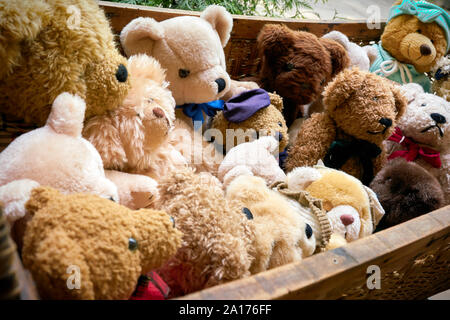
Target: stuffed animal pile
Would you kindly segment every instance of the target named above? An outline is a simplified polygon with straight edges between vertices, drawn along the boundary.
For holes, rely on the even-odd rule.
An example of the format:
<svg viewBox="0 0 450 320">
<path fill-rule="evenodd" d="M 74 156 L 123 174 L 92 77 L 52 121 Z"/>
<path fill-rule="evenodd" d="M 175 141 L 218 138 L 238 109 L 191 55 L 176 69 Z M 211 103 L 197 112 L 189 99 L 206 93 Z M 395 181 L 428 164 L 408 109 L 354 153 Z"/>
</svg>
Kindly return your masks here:
<svg viewBox="0 0 450 320">
<path fill-rule="evenodd" d="M 229 42 L 234 18 L 222 6 L 210 5 L 198 16 L 180 16 L 162 21 L 140 17 L 128 22 L 119 38 L 125 57 L 118 52 L 107 18 L 95 2 L 86 0 L 0 1 L 0 57 L 5 64 L 0 73 L 0 95 L 1 115 L 40 126 L 12 141 L 0 155 L 0 205 L 25 267 L 30 271 L 42 299 L 127 299 L 140 300 L 173 298 L 246 277 L 347 245 L 364 237 L 450 204 L 450 105 L 448 101 L 448 52 L 450 45 L 450 16 L 445 10 L 424 1 L 396 1 L 379 43 L 364 47 L 350 41 L 346 34 L 335 31 L 322 35 L 293 30 L 282 24 L 264 24 L 256 40 L 260 65 L 256 82 L 235 81 L 226 71 L 224 46 Z M 69 16 L 74 8 L 80 12 L 80 20 Z"/>
</svg>

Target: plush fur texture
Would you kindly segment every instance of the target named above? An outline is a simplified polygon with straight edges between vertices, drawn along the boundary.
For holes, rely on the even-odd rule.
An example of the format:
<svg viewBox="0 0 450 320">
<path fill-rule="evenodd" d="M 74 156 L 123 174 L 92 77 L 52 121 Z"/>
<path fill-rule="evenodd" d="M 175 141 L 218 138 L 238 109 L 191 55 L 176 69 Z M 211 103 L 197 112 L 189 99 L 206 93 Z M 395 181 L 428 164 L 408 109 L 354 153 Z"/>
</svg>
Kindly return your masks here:
<svg viewBox="0 0 450 320">
<path fill-rule="evenodd" d="M 52 103 L 61 92 L 67 92 L 78 95 L 86 101 L 86 119 L 116 108 L 126 95 L 130 85 L 127 75 L 126 60 L 116 49 L 108 21 L 96 2 L 88 0 L 38 0 L 32 1 L 12 0 L 0 1 L 0 28 L 2 32 L 0 39 L 0 60 L 4 62 L 0 75 L 0 102 L 3 112 L 42 127 L 50 112 Z"/>
<path fill-rule="evenodd" d="M 403 63 L 412 64 L 418 72 L 428 72 L 440 58 L 446 54 L 447 41 L 444 30 L 436 23 L 422 23 L 416 16 L 410 15 L 399 15 L 388 22 L 385 27 L 381 37 L 381 41 L 384 49 L 393 57 L 397 60 Z M 431 52 L 429 55 L 422 55 L 420 48 L 423 45 L 427 46 Z M 400 4 L 403 0 L 398 0 L 394 5 Z"/>
<path fill-rule="evenodd" d="M 27 226 L 22 253 L 24 266 L 30 270 L 42 299 L 128 299 L 134 290 L 139 276 L 157 268 L 173 255 L 181 244 L 181 233 L 175 228 L 169 216 L 164 212 L 145 209 L 134 211 L 110 201 L 93 195 L 81 194 L 63 195 L 53 188 L 39 187 L 32 191 L 26 208 L 33 217 Z M 79 289 L 69 290 L 67 283 L 73 283 L 70 277 L 75 273 L 70 266 L 78 266 L 81 277 L 81 285 Z M 137 249 L 131 250 L 128 244 L 131 238 L 137 241 Z"/>
<path fill-rule="evenodd" d="M 401 158 L 390 161 L 378 174 L 370 186 L 377 194 L 380 201 L 383 207 L 386 211 L 385 215 L 378 225 L 377 230 L 382 230 L 409 220 L 437 209 L 441 207 L 445 204 L 444 193 L 437 179 L 430 173 L 419 165 L 413 162 L 408 162 Z"/>
<path fill-rule="evenodd" d="M 344 47 L 335 41 L 330 39 L 318 38 L 312 33 L 291 30 L 285 25 L 266 24 L 261 30 L 257 39 L 259 54 L 261 60 L 260 81 L 263 88 L 268 91 L 277 93 L 284 98 L 284 116 L 289 127 L 301 113 L 301 106 L 308 104 L 318 99 L 323 89 L 329 81 L 349 64 L 348 54 Z"/>
<path fill-rule="evenodd" d="M 223 183 L 225 187 L 238 176 L 243 175 L 254 175 L 263 178 L 267 183 L 269 185 L 277 181 L 284 181 L 286 177 L 274 155 L 279 150 L 278 143 L 272 136 L 265 136 L 254 141 L 241 144 L 231 149 L 227 154 L 220 165 L 218 172 L 218 177 Z"/>
<path fill-rule="evenodd" d="M 434 75 L 438 70 L 442 77 L 438 80 L 437 78 L 432 84 L 432 89 L 435 94 L 445 99 L 450 103 L 450 54 L 438 60 L 434 67 L 432 69 Z"/>
<path fill-rule="evenodd" d="M 377 75 L 362 71 L 357 68 L 343 70 L 326 88 L 323 94 L 324 98 L 325 112 L 313 114 L 303 125 L 296 139 L 296 144 L 289 149 L 286 164 L 287 172 L 297 167 L 314 165 L 321 159 L 325 157 L 333 141 L 340 139 L 351 141 L 355 139 L 366 141 L 375 145 L 381 149 L 381 153 L 372 160 L 374 175 L 380 170 L 386 160 L 386 156 L 382 142 L 393 133 L 397 121 L 403 114 L 406 107 L 406 100 L 399 89 L 390 82 Z M 351 157 L 339 168 L 361 180 L 363 174 L 362 165 L 357 157 Z M 387 126 L 380 123 L 381 118 L 389 119 L 391 125 Z"/>
<path fill-rule="evenodd" d="M 218 143 L 217 137 L 214 141 L 218 146 L 219 148 L 223 148 L 227 152 L 238 144 L 251 141 L 257 137 L 264 136 L 274 136 L 279 139 L 279 152 L 282 152 L 287 146 L 289 139 L 287 132 L 287 127 L 282 113 L 283 107 L 283 101 L 281 97 L 276 94 L 269 93 L 271 104 L 267 107 L 256 112 L 253 116 L 248 119 L 238 123 L 231 122 L 226 119 L 222 111 L 217 113 L 212 120 L 211 129 L 215 129 L 219 130 L 223 138 L 221 143 Z M 227 130 L 233 130 L 232 133 L 227 134 Z"/>
<path fill-rule="evenodd" d="M 101 158 L 97 151 L 88 141 L 81 137 L 85 107 L 84 101 L 79 97 L 66 93 L 62 93 L 54 101 L 51 112 L 45 126 L 22 135 L 13 141 L 0 155 L 0 186 L 16 180 L 23 179 L 31 179 L 42 185 L 50 186 L 66 193 L 83 192 L 95 194 L 102 197 L 118 201 L 117 187 L 105 177 Z"/>
<path fill-rule="evenodd" d="M 167 79 L 170 84 L 169 88 L 174 96 L 177 106 L 192 103 L 204 103 L 220 99 L 226 99 L 246 89 L 251 89 L 258 86 L 253 83 L 238 83 L 231 80 L 226 70 L 224 48 L 229 39 L 233 23 L 231 15 L 223 7 L 213 5 L 205 9 L 200 17 L 182 16 L 169 19 L 159 22 L 151 18 L 138 18 L 133 20 L 122 30 L 120 38 L 123 47 L 127 55 L 145 53 L 156 58 L 167 71 Z M 173 137 L 174 147 L 196 168 L 200 171 L 216 172 L 223 157 L 214 151 L 214 147 L 203 140 L 202 133 L 194 132 L 192 120 L 184 114 L 182 109 L 177 109 L 175 127 Z"/>
<path fill-rule="evenodd" d="M 412 83 L 400 87 L 408 101 L 408 103 L 405 114 L 400 119 L 398 126 L 402 131 L 405 136 L 410 138 L 420 145 L 434 149 L 440 152 L 441 163 L 441 168 L 436 168 L 419 157 L 414 161 L 433 175 L 439 182 L 444 192 L 446 204 L 450 204 L 450 103 L 442 98 L 432 94 L 424 93 L 423 89 L 420 85 Z M 386 146 L 388 154 L 398 150 L 404 150 L 405 148 L 399 144 L 391 141 L 386 141 Z M 443 123 L 437 123 L 430 115 L 437 114 L 443 117 Z"/>
</svg>

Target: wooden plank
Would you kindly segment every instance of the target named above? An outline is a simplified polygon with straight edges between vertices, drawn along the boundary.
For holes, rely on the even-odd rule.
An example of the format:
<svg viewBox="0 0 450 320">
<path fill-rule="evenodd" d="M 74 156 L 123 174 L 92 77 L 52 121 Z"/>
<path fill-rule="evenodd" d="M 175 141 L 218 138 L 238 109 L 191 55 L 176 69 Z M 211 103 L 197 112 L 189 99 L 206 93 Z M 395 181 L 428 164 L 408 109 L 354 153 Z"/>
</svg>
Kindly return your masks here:
<svg viewBox="0 0 450 320">
<path fill-rule="evenodd" d="M 179 299 L 330 299 L 345 298 L 345 293 L 360 286 L 363 293 L 368 291 L 364 286 L 367 279 L 367 266 L 372 265 L 378 265 L 386 278 L 381 281 L 382 290 L 372 290 L 372 298 L 383 297 L 383 280 L 385 288 L 391 289 L 395 282 L 396 272 L 408 274 L 409 270 L 423 263 L 425 267 L 432 270 L 433 266 L 426 266 L 426 257 L 440 257 L 441 264 L 436 276 L 442 278 L 436 280 L 437 285 L 421 292 L 421 284 L 425 287 L 426 283 L 418 284 L 403 282 L 404 289 L 413 292 L 410 298 L 423 298 L 443 290 L 450 288 L 450 267 L 449 263 L 450 227 L 448 220 L 450 213 L 450 206 L 446 207 L 351 243 L 346 246 L 310 257 L 304 260 L 261 273 L 254 276 L 218 286 L 185 296 Z M 402 288 L 398 288 L 400 298 L 406 298 L 401 295 Z M 420 278 L 420 274 L 414 276 Z"/>
<path fill-rule="evenodd" d="M 381 21 L 381 29 L 368 29 L 365 20 L 343 21 L 332 21 L 305 20 L 287 19 L 233 15 L 234 24 L 231 38 L 234 40 L 244 39 L 255 40 L 259 32 L 264 25 L 268 23 L 283 23 L 295 30 L 299 30 L 308 31 L 320 36 L 333 30 L 341 31 L 348 36 L 354 41 L 363 41 L 365 42 L 379 39 L 385 24 L 385 20 Z M 99 1 L 100 7 L 104 10 L 106 15 L 110 20 L 113 29 L 115 33 L 120 33 L 123 27 L 132 20 L 138 17 L 151 17 L 158 21 L 160 21 L 182 15 L 199 16 L 200 12 L 187 11 L 135 5 L 120 3 L 115 3 L 104 1 Z"/>
</svg>

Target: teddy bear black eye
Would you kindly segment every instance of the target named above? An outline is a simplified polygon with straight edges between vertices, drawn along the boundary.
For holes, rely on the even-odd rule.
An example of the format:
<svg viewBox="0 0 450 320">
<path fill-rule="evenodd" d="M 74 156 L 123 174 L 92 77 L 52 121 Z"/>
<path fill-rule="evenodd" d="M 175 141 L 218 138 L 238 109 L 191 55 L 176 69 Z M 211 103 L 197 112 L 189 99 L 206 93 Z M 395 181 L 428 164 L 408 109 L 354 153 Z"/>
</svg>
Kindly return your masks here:
<svg viewBox="0 0 450 320">
<path fill-rule="evenodd" d="M 374 101 L 378 101 L 379 98 L 377 97 L 373 97 L 372 100 Z"/>
<path fill-rule="evenodd" d="M 325 83 L 325 79 L 322 79 L 320 83 L 320 84 L 322 87 Z"/>
<path fill-rule="evenodd" d="M 282 127 L 283 126 L 281 122 L 278 122 L 279 127 Z"/>
<path fill-rule="evenodd" d="M 147 102 L 150 103 L 152 103 L 154 101 L 153 98 L 148 98 Z"/>
<path fill-rule="evenodd" d="M 294 65 L 293 64 L 289 62 L 290 63 L 286 63 L 284 66 L 284 70 L 289 71 L 293 70 L 294 69 Z"/>
<path fill-rule="evenodd" d="M 425 103 L 422 103 L 421 106 L 424 107 L 428 104 Z"/>
<path fill-rule="evenodd" d="M 421 31 L 423 30 L 419 29 L 418 28 L 417 33 L 421 34 L 423 32 Z"/>
<path fill-rule="evenodd" d="M 247 208 L 245 206 L 242 210 L 242 211 L 246 216 L 249 220 L 252 220 L 253 219 L 253 215 L 251 211 Z"/>
<path fill-rule="evenodd" d="M 305 233 L 308 239 L 310 239 L 313 234 L 313 231 L 310 225 L 308 224 L 306 224 Z"/>
<path fill-rule="evenodd" d="M 130 251 L 134 251 L 138 249 L 138 241 L 135 239 L 131 237 L 129 238 L 128 247 Z"/>
<path fill-rule="evenodd" d="M 175 219 L 171 216 L 170 215 L 170 220 L 172 223 L 173 228 L 175 228 Z"/>
<path fill-rule="evenodd" d="M 186 69 L 179 69 L 179 77 L 182 78 L 186 78 L 190 73 L 190 71 Z"/>
</svg>

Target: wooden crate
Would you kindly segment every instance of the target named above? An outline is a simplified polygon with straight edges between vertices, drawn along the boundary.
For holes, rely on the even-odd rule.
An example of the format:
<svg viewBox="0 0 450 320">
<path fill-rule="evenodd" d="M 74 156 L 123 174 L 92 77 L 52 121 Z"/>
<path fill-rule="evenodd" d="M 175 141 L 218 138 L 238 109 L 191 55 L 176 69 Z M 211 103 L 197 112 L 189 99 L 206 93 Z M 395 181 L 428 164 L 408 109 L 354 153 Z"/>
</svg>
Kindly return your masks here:
<svg viewBox="0 0 450 320">
<path fill-rule="evenodd" d="M 450 288 L 450 205 L 443 208 L 336 249 L 315 255 L 301 261 L 293 263 L 246 278 L 210 288 L 186 296 L 179 299 L 377 299 L 423 299 Z M 368 30 L 365 21 L 337 22 L 333 21 L 313 21 L 234 16 L 234 26 L 230 41 L 225 49 L 228 71 L 233 78 L 237 79 L 243 76 L 250 76 L 256 73 L 258 64 L 255 39 L 262 26 L 267 23 L 283 23 L 294 29 L 309 31 L 319 36 L 334 30 L 343 31 L 352 41 L 363 43 L 378 40 L 383 30 L 378 29 Z M 200 15 L 195 12 L 163 9 L 121 4 L 99 1 L 110 21 L 114 31 L 117 35 L 127 23 L 139 16 L 152 17 L 159 21 L 181 15 Z M 15 257 L 14 266 L 23 289 L 21 297 L 27 299 L 37 298 L 36 291 L 31 279 L 20 263 L 19 259 Z M 369 289 L 366 283 L 371 273 L 367 271 L 370 266 L 379 267 L 381 279 L 380 289 Z"/>
</svg>

